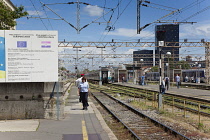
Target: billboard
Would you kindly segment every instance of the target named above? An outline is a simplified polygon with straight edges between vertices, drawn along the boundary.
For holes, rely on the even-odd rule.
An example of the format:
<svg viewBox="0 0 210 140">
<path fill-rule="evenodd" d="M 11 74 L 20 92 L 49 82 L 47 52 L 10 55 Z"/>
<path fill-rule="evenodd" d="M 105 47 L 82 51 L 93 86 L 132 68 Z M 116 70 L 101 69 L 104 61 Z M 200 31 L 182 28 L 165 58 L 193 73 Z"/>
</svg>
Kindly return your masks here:
<svg viewBox="0 0 210 140">
<path fill-rule="evenodd" d="M 0 82 L 53 82 L 58 81 L 58 35 L 57 31 L 42 31 L 10 30 L 6 30 L 4 31 L 0 31 Z"/>
</svg>

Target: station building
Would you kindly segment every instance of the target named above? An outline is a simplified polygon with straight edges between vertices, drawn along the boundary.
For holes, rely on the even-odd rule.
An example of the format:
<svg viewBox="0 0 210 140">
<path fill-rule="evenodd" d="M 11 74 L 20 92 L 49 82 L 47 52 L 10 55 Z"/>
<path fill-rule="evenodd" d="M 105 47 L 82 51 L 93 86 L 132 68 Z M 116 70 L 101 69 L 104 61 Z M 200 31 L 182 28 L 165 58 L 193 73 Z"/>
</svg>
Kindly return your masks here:
<svg viewBox="0 0 210 140">
<path fill-rule="evenodd" d="M 5 5 L 10 9 L 13 11 L 15 10 L 15 5 L 9 0 L 0 0 L 0 2 L 1 2 Z M 11 29 L 11 30 L 15 30 L 17 28 L 14 27 L 12 28 Z"/>
<path fill-rule="evenodd" d="M 133 51 L 133 62 L 137 61 L 138 64 L 142 66 L 148 66 L 152 67 L 153 65 L 153 50 L 140 50 L 136 51 Z"/>
<path fill-rule="evenodd" d="M 155 28 L 155 38 L 156 46 L 158 46 L 158 41 L 171 42 L 178 42 L 176 43 L 170 43 L 163 45 L 168 47 L 162 47 L 162 54 L 166 54 L 167 52 L 171 52 L 171 57 L 173 60 L 174 61 L 179 61 L 179 47 L 169 47 L 172 46 L 179 46 L 179 24 L 164 24 L 162 25 L 157 25 Z M 155 60 L 156 62 L 160 60 L 159 59 L 157 56 L 159 56 L 159 47 L 156 47 L 155 50 L 156 57 Z M 158 37 L 162 31 L 161 37 Z M 156 65 L 158 64 L 157 62 Z M 166 61 L 165 59 L 164 61 Z"/>
<path fill-rule="evenodd" d="M 6 5 L 12 10 L 15 10 L 15 6 L 14 5 L 10 0 L 0 0 L 1 1 Z"/>
</svg>

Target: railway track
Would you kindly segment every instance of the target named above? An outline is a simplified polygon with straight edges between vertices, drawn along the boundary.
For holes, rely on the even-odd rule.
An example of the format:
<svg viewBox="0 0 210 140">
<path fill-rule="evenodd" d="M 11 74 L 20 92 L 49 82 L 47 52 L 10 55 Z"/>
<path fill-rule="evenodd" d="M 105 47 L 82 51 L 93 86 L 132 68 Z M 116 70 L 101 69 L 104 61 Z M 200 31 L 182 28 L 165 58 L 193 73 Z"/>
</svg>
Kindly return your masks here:
<svg viewBox="0 0 210 140">
<path fill-rule="evenodd" d="M 204 109 L 203 110 L 207 109 L 206 110 L 210 109 L 210 107 L 208 103 L 207 102 L 208 106 L 206 105 L 199 105 L 199 102 L 196 102 L 196 100 L 192 101 L 194 100 L 185 101 L 188 100 L 186 97 L 178 98 L 172 99 L 172 97 L 166 93 L 164 96 L 164 103 L 168 105 L 173 106 L 178 108 L 187 110 L 188 111 L 206 116 L 208 116 L 209 118 L 210 114 L 208 112 L 202 111 L 200 110 Z M 117 85 L 106 85 L 111 88 L 107 89 L 102 90 L 104 91 L 111 91 L 116 92 L 116 91 L 121 94 L 126 94 L 124 95 L 140 98 L 146 98 L 146 96 L 148 100 L 154 100 L 154 96 L 155 95 L 148 96 L 149 94 L 147 90 L 144 90 L 136 89 L 132 87 L 123 86 L 124 88 L 121 86 Z M 192 107 L 187 107 L 187 105 L 191 106 Z M 196 107 L 201 109 L 195 109 Z M 174 97 L 176 96 L 174 95 L 173 95 Z M 155 98 L 156 100 L 157 98 L 157 97 Z M 195 108 L 190 108 L 193 107 Z"/>
<path fill-rule="evenodd" d="M 155 120 L 142 113 L 135 109 L 116 99 L 105 93 L 95 92 L 97 93 L 92 93 L 93 97 L 102 105 L 119 121 L 128 129 L 134 138 L 135 139 L 139 139 L 139 140 L 143 139 L 162 140 L 173 140 L 178 139 L 189 140 L 191 139 L 187 137 L 174 130 Z"/>
</svg>

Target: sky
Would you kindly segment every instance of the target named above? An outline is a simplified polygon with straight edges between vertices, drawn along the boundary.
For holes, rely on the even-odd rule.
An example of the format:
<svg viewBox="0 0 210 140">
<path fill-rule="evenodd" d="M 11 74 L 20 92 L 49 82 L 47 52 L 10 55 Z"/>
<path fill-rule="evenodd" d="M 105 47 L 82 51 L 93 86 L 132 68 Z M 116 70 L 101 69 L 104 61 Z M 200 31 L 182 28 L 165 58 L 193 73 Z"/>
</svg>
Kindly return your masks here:
<svg viewBox="0 0 210 140">
<path fill-rule="evenodd" d="M 155 25 L 159 25 L 163 23 L 156 23 L 160 19 L 161 22 L 165 21 L 170 22 L 174 21 L 179 22 L 195 22 L 194 24 L 188 23 L 180 23 L 180 42 L 184 39 L 188 39 L 188 41 L 200 41 L 201 39 L 205 39 L 205 41 L 210 41 L 210 17 L 208 16 L 210 12 L 210 0 L 150 0 L 150 3 L 147 3 L 143 0 L 142 4 L 145 4 L 149 7 L 141 6 L 140 19 L 140 28 L 149 23 L 153 24 L 142 30 L 140 34 L 137 34 L 137 0 L 81 0 L 79 1 L 85 4 L 80 4 L 79 23 L 78 20 L 77 7 L 76 0 L 69 1 L 65 0 L 11 0 L 15 6 L 23 5 L 29 14 L 29 18 L 25 17 L 18 19 L 16 29 L 19 30 L 57 30 L 59 35 L 58 38 L 59 41 L 82 41 L 91 42 L 89 41 L 98 42 L 111 42 L 113 38 L 116 41 L 136 41 L 139 39 L 142 41 L 154 41 L 155 35 L 154 28 L 155 30 Z M 179 53 L 184 53 L 199 54 L 204 53 L 204 49 L 196 48 L 181 48 Z M 144 49 L 151 49 L 149 48 L 117 48 L 116 52 L 122 54 L 132 54 L 133 50 Z M 101 53 L 101 50 L 82 48 L 82 50 L 77 53 Z M 61 53 L 76 53 L 76 51 L 71 48 L 67 49 L 61 49 Z M 114 51 L 108 49 L 104 49 L 104 53 L 114 53 Z M 69 62 L 71 63 L 75 60 L 70 58 Z M 74 2 L 71 4 L 63 4 L 63 3 Z M 173 11 L 178 11 L 173 14 L 169 14 Z M 103 61 L 112 61 L 107 58 Z M 78 34 L 77 29 L 81 29 Z M 121 61 L 125 61 L 123 57 Z M 64 20 L 57 20 L 62 18 Z M 203 57 L 202 55 L 197 57 Z M 44 18 L 46 19 L 39 19 Z"/>
</svg>

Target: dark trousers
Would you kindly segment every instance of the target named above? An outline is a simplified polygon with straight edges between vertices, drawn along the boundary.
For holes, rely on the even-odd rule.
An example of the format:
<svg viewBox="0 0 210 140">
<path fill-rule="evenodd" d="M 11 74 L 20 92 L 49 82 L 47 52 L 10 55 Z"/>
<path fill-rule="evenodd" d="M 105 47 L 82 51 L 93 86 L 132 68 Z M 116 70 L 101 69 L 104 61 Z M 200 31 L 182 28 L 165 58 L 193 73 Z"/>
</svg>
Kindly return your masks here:
<svg viewBox="0 0 210 140">
<path fill-rule="evenodd" d="M 162 88 L 161 90 L 162 94 L 165 94 L 165 88 Z"/>
<path fill-rule="evenodd" d="M 165 82 L 165 87 L 168 91 L 169 86 L 169 82 Z"/>
<path fill-rule="evenodd" d="M 80 92 L 80 94 L 81 100 L 83 104 L 83 108 L 87 108 L 88 104 L 88 92 Z"/>
</svg>

